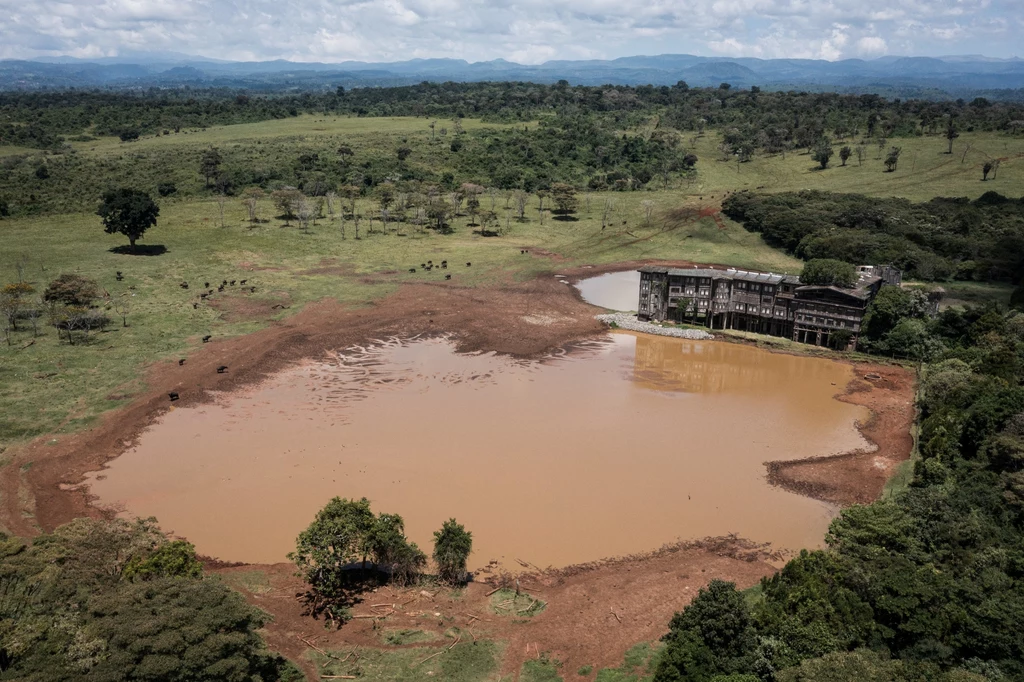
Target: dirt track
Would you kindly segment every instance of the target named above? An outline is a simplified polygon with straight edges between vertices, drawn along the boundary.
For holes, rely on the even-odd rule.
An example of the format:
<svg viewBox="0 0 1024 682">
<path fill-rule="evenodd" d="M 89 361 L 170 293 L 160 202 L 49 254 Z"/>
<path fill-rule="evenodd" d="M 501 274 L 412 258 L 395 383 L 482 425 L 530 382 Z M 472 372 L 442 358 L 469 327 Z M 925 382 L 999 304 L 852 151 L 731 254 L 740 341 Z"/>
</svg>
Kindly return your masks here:
<svg viewBox="0 0 1024 682">
<path fill-rule="evenodd" d="M 550 275 L 530 281 L 485 289 L 465 289 L 443 283 L 406 285 L 393 295 L 367 307 L 352 310 L 327 300 L 309 306 L 294 316 L 250 335 L 198 345 L 185 364 L 158 362 L 146 372 L 148 390 L 123 409 L 106 416 L 97 427 L 53 442 L 41 437 L 14 453 L 13 463 L 0 470 L 0 522 L 11 532 L 30 536 L 81 516 L 101 516 L 79 484 L 83 476 L 123 452 L 148 425 L 171 407 L 167 393 L 176 390 L 182 398 L 174 405 L 187 406 L 210 400 L 207 390 L 227 391 L 256 381 L 293 362 L 382 337 L 438 333 L 451 334 L 463 351 L 487 350 L 529 357 L 604 331 L 603 324 L 594 319 L 595 308 L 581 301 L 575 288 Z M 702 584 L 717 576 L 746 587 L 775 570 L 765 556 L 738 542 L 688 546 L 574 572 L 537 575 L 539 597 L 550 603 L 546 611 L 525 625 L 502 624 L 486 614 L 485 586 L 473 584 L 459 603 L 429 605 L 435 612 L 472 612 L 492 621 L 475 620 L 475 634 L 509 641 L 503 667 L 509 673 L 525 660 L 545 650 L 564 662 L 568 671 L 582 665 L 616 666 L 629 646 L 662 635 L 672 613 L 683 607 Z M 910 454 L 914 377 L 901 368 L 856 364 L 856 375 L 878 374 L 879 381 L 856 380 L 840 399 L 868 407 L 875 415 L 863 428 L 864 436 L 879 447 L 873 452 L 768 464 L 769 481 L 799 492 L 842 504 L 875 500 L 896 465 Z M 272 576 L 273 595 L 249 595 L 251 600 L 275 615 L 267 635 L 272 646 L 298 661 L 306 648 L 297 635 L 321 636 L 320 645 L 380 643 L 368 620 L 356 620 L 337 633 L 326 635 L 320 624 L 302 616 L 294 595 L 300 588 L 289 565 L 260 566 Z M 628 267 L 633 264 L 561 270 L 570 279 Z M 407 613 L 393 615 L 393 626 L 403 626 Z M 228 365 L 229 373 L 217 374 L 216 366 Z"/>
</svg>

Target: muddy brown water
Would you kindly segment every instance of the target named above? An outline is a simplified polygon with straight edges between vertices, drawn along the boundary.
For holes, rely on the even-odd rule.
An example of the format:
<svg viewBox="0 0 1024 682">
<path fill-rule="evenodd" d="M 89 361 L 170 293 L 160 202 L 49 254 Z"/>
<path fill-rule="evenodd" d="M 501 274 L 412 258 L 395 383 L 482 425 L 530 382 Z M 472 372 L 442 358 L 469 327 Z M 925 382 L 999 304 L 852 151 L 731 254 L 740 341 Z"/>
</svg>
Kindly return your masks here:
<svg viewBox="0 0 1024 682">
<path fill-rule="evenodd" d="M 617 311 L 636 311 L 638 304 L 640 273 L 634 269 L 628 271 L 612 272 L 580 280 L 576 285 L 585 301 L 594 305 Z"/>
<path fill-rule="evenodd" d="M 433 531 L 453 516 L 474 533 L 473 568 L 494 559 L 513 569 L 517 558 L 541 566 L 559 566 L 650 550 L 676 540 L 732 533 L 784 549 L 820 546 L 834 507 L 768 485 L 763 462 L 836 453 L 867 445 L 854 426 L 866 410 L 832 399 L 853 376 L 849 366 L 827 360 L 772 353 L 744 345 L 611 333 L 606 338 L 535 362 L 488 354 L 457 354 L 445 338 L 388 343 L 340 352 L 327 361 L 297 365 L 244 392 L 219 396 L 214 404 L 173 410 L 142 435 L 138 445 L 89 478 L 98 502 L 137 516 L 156 516 L 165 529 L 193 541 L 201 553 L 229 561 L 269 563 L 284 560 L 297 535 L 332 496 L 371 498 L 375 510 L 402 514 L 410 537 L 429 552 Z"/>
</svg>

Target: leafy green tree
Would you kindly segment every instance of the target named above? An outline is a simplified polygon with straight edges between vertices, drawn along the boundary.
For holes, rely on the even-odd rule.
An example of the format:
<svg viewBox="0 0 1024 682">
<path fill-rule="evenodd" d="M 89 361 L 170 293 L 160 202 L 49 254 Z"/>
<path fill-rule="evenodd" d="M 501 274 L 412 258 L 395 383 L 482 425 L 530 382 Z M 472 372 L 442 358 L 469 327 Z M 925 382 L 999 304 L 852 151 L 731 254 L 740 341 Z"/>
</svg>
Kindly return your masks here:
<svg viewBox="0 0 1024 682">
<path fill-rule="evenodd" d="M 701 588 L 694 600 L 682 611 L 675 614 L 669 624 L 669 633 L 662 638 L 666 646 L 655 671 L 654 682 L 667 682 L 675 680 L 709 680 L 715 675 L 745 672 L 751 661 L 750 654 L 756 643 L 754 630 L 748 606 L 742 594 L 735 589 L 735 584 L 715 579 L 705 588 Z"/>
<path fill-rule="evenodd" d="M 907 318 L 914 319 L 923 319 L 927 316 L 928 302 L 923 292 L 892 286 L 883 286 L 868 307 L 863 322 L 862 328 L 867 338 L 871 340 L 879 340 L 895 328 L 900 321 Z"/>
<path fill-rule="evenodd" d="M 368 499 L 352 500 L 336 497 L 318 512 L 313 522 L 298 536 L 296 550 L 288 556 L 297 564 L 300 574 L 312 588 L 315 602 L 329 602 L 345 599 L 350 585 L 344 567 L 361 559 L 365 563 L 368 554 L 367 539 L 376 522 Z"/>
<path fill-rule="evenodd" d="M 368 534 L 366 541 L 366 549 L 377 567 L 388 572 L 398 583 L 405 584 L 415 578 L 426 565 L 427 557 L 414 543 L 408 541 L 405 535 L 403 518 L 399 515 L 381 513 L 374 523 Z"/>
<path fill-rule="evenodd" d="M 130 580 L 149 580 L 162 577 L 178 577 L 197 578 L 202 575 L 202 565 L 196 557 L 194 545 L 183 540 L 176 540 L 162 545 L 150 555 L 145 557 L 136 555 L 128 562 L 123 571 L 123 578 Z"/>
<path fill-rule="evenodd" d="M 819 285 L 845 287 L 851 287 L 857 281 L 856 270 L 852 264 L 833 259 L 822 258 L 807 261 L 800 276 L 801 283 L 811 285 Z"/>
<path fill-rule="evenodd" d="M 211 147 L 203 153 L 200 163 L 200 173 L 204 176 L 206 189 L 211 186 L 211 179 L 218 175 L 223 160 L 219 152 L 216 148 Z"/>
<path fill-rule="evenodd" d="M 130 247 L 134 251 L 136 241 L 151 227 L 156 225 L 159 212 L 159 208 L 149 195 L 144 191 L 128 188 L 122 188 L 106 192 L 96 213 L 102 218 L 106 234 L 122 234 L 129 239 Z"/>
<path fill-rule="evenodd" d="M 562 217 L 567 218 L 573 214 L 578 210 L 579 202 L 576 193 L 576 189 L 571 185 L 564 183 L 554 183 L 551 188 L 551 197 L 556 207 L 555 213 Z"/>
<path fill-rule="evenodd" d="M 893 172 L 897 169 L 899 158 L 903 148 L 892 146 L 885 159 L 884 164 L 886 168 L 886 172 Z"/>
<path fill-rule="evenodd" d="M 947 154 L 952 154 L 953 141 L 960 136 L 955 124 L 954 117 L 950 116 L 947 123 L 945 134 L 948 144 Z"/>
<path fill-rule="evenodd" d="M 12 330 L 17 330 L 17 321 L 20 315 L 30 303 L 29 298 L 35 288 L 26 282 L 15 282 L 3 286 L 0 290 L 0 310 Z"/>
<path fill-rule="evenodd" d="M 472 550 L 472 534 L 453 518 L 445 522 L 440 530 L 434 532 L 434 543 L 433 558 L 437 568 L 439 577 L 442 581 L 454 584 L 464 582 L 468 557 Z"/>
<path fill-rule="evenodd" d="M 852 150 L 850 146 L 846 145 L 840 149 L 839 155 L 841 160 L 841 166 L 846 166 L 848 160 L 852 155 Z"/>
<path fill-rule="evenodd" d="M 826 169 L 834 153 L 831 139 L 826 136 L 822 136 L 815 146 L 812 155 L 813 160 L 819 163 L 821 169 Z"/>
</svg>

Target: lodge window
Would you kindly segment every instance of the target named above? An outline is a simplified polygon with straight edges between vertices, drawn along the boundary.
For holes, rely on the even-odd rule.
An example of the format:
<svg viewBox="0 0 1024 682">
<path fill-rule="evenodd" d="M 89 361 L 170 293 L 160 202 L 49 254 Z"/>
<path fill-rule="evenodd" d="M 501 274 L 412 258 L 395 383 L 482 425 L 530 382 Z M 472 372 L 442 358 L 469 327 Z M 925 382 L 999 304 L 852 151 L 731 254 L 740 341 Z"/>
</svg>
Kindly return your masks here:
<svg viewBox="0 0 1024 682">
<path fill-rule="evenodd" d="M 677 286 L 673 286 L 671 287 L 670 288 L 670 294 L 679 294 L 681 291 L 681 287 Z"/>
<path fill-rule="evenodd" d="M 701 287 L 699 291 L 699 295 L 703 297 L 711 296 L 710 295 L 710 288 L 708 287 Z"/>
</svg>

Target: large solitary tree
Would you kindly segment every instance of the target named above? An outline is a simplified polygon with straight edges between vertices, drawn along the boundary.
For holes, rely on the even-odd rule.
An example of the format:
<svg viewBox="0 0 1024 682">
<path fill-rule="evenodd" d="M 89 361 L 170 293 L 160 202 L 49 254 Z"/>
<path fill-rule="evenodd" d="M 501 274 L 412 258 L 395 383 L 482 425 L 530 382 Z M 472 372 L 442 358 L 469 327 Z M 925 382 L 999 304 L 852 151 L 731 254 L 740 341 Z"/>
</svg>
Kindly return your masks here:
<svg viewBox="0 0 1024 682">
<path fill-rule="evenodd" d="M 151 227 L 156 225 L 159 212 L 159 207 L 146 192 L 130 188 L 121 188 L 107 191 L 103 196 L 97 213 L 102 219 L 107 234 L 119 233 L 128 237 L 131 249 L 134 251 L 136 241 Z"/>
</svg>

